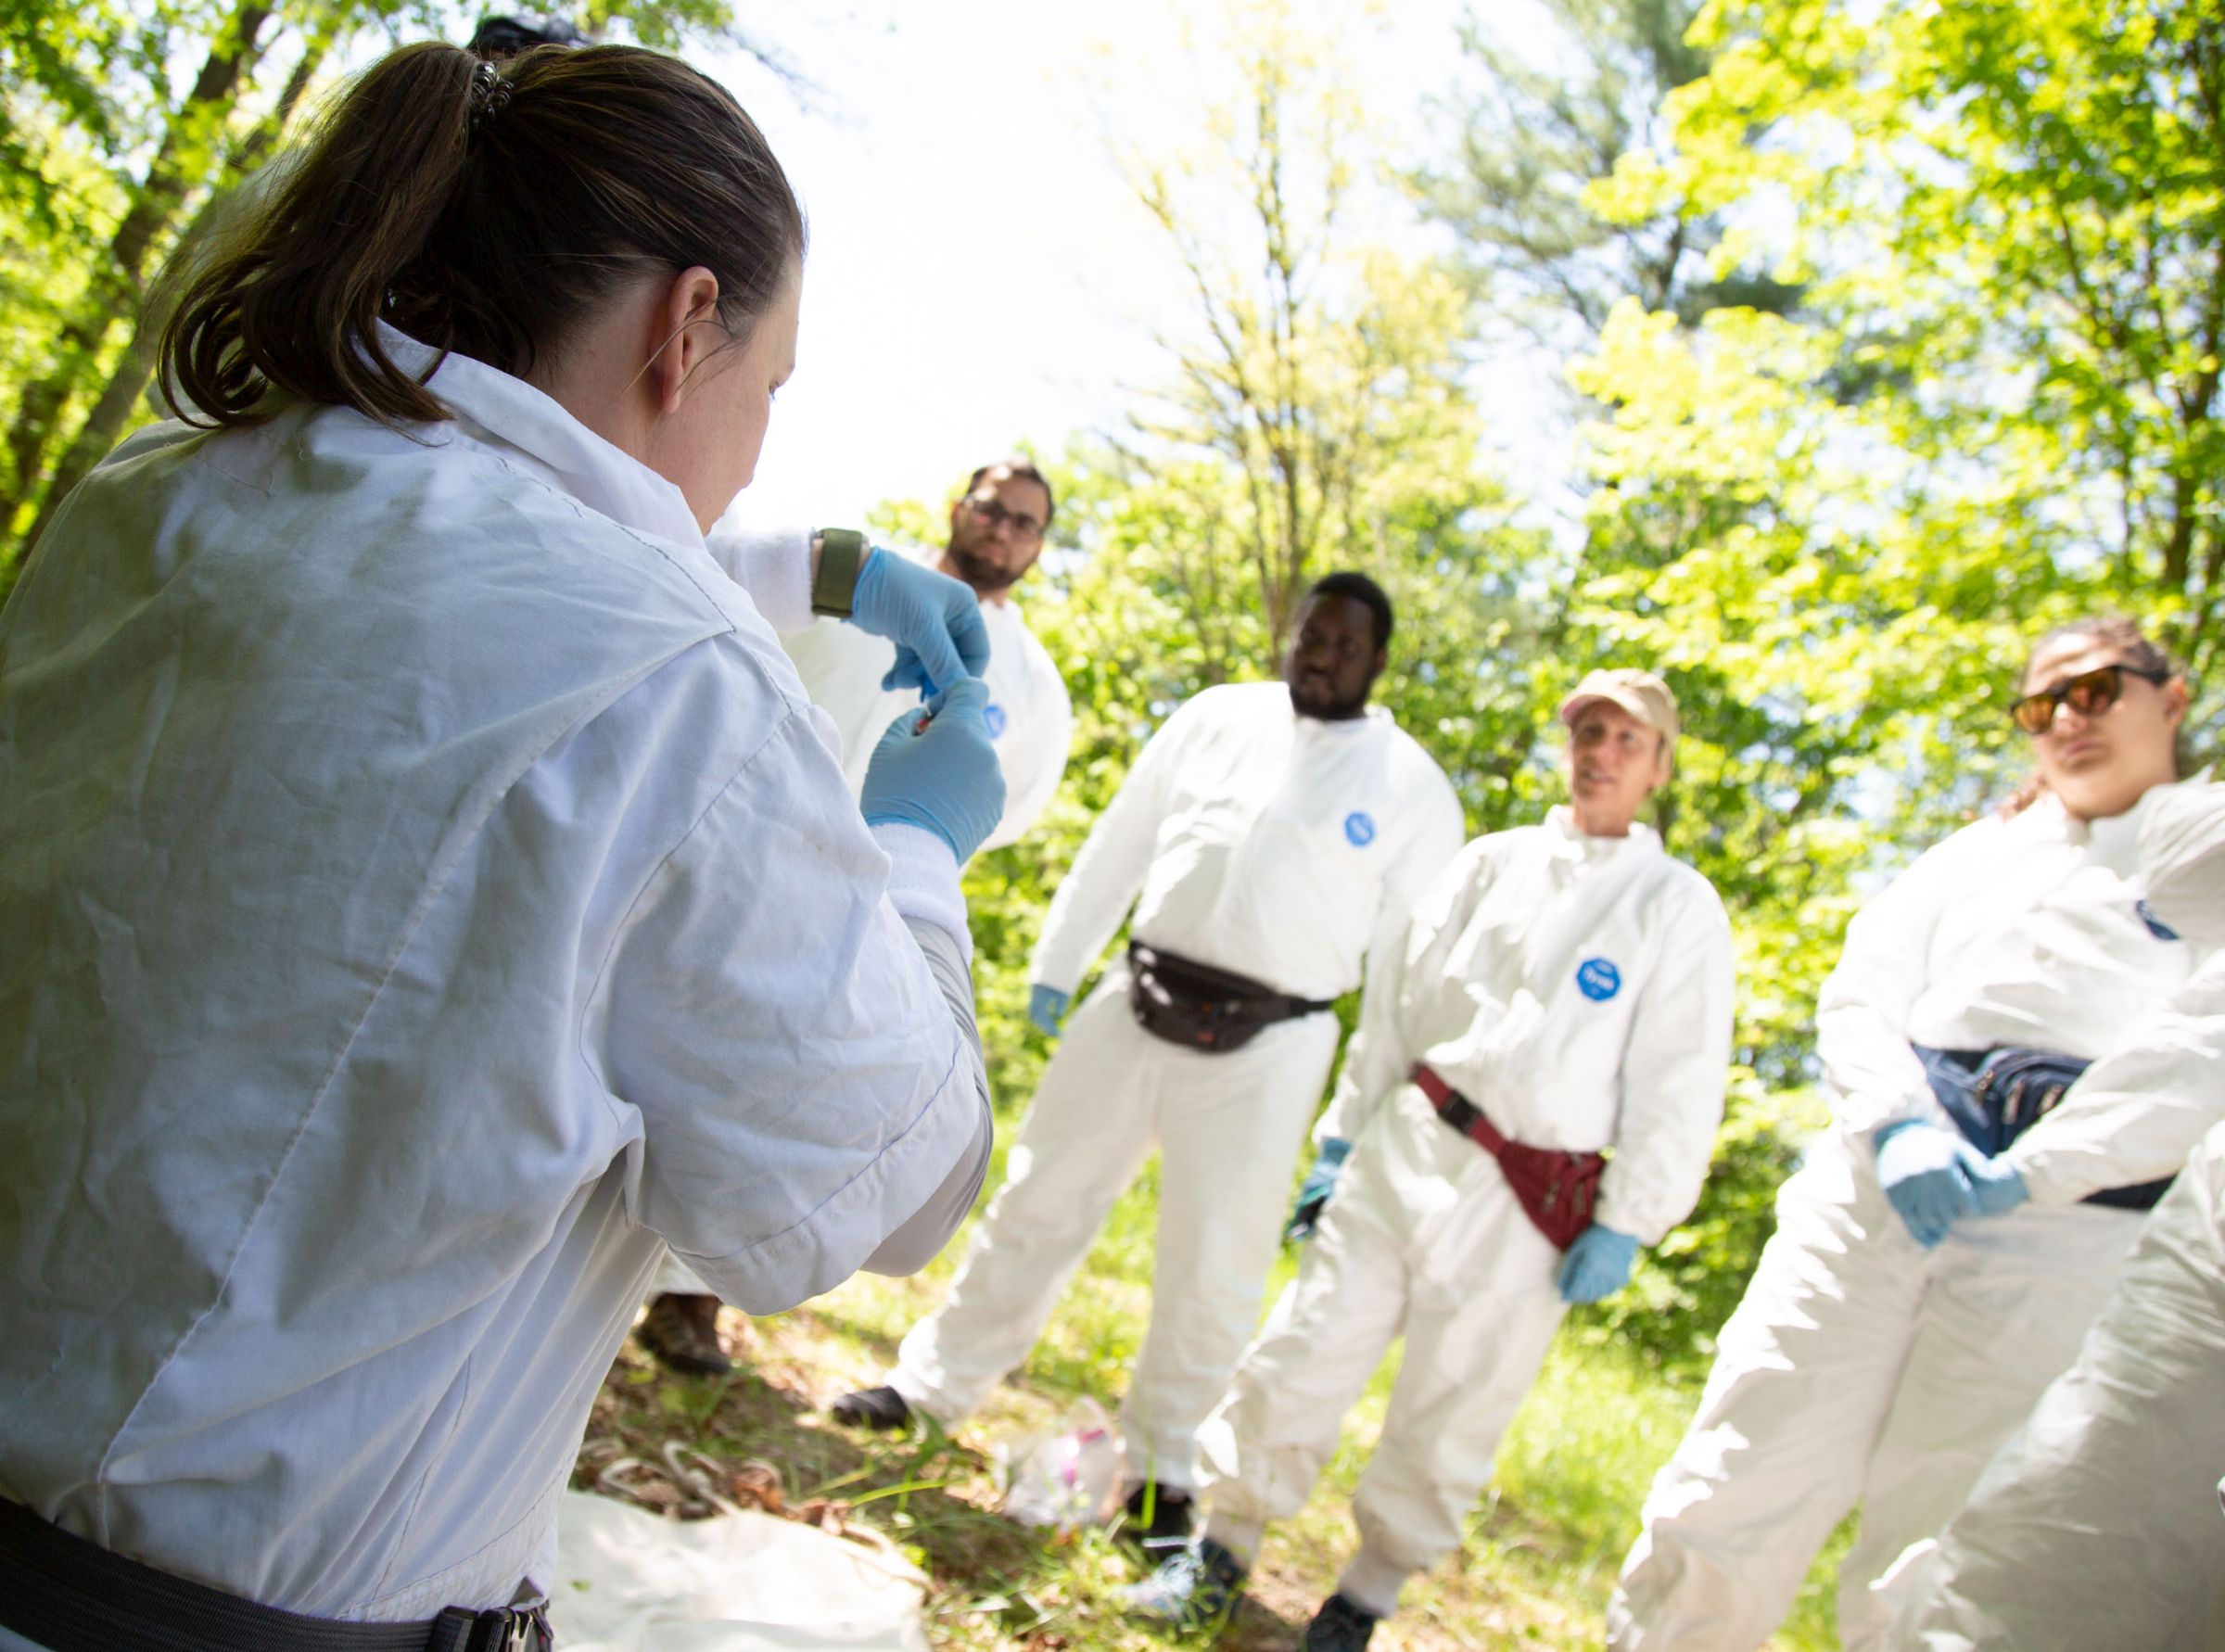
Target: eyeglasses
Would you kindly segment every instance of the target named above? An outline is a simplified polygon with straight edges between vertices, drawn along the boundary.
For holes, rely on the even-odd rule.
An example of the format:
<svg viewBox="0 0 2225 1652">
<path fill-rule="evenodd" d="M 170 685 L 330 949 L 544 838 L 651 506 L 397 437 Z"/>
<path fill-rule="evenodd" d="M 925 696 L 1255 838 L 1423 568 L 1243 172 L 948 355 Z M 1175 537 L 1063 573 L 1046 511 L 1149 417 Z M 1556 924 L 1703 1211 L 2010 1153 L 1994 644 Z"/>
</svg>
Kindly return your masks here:
<svg viewBox="0 0 2225 1652">
<path fill-rule="evenodd" d="M 1045 530 L 1045 524 L 1024 513 L 1011 511 L 994 499 L 970 495 L 964 502 L 967 508 L 992 529 L 1008 526 L 1017 537 L 1025 540 L 1040 537 Z"/>
<path fill-rule="evenodd" d="M 2113 664 L 2056 681 L 2045 689 L 2022 697 L 2012 704 L 2010 713 L 2017 727 L 2028 735 L 2042 735 L 2053 728 L 2059 707 L 2066 705 L 2082 716 L 2092 717 L 2107 711 L 2122 696 L 2124 678 L 2129 675 L 2160 686 L 2169 680 L 2166 674 L 2123 664 Z"/>
</svg>

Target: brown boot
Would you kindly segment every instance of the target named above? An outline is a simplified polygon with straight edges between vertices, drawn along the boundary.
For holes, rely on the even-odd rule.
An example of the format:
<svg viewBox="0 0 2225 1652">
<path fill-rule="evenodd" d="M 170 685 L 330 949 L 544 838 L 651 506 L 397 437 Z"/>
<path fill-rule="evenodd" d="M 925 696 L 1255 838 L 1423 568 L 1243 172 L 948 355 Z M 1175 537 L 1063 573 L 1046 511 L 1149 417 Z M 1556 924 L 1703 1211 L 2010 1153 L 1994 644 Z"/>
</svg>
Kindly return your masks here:
<svg viewBox="0 0 2225 1652">
<path fill-rule="evenodd" d="M 637 1331 L 639 1341 L 661 1365 L 677 1373 L 692 1376 L 714 1377 L 730 1374 L 733 1366 L 719 1343 L 716 1320 L 720 1300 L 714 1295 L 668 1293 L 655 1298 Z"/>
</svg>

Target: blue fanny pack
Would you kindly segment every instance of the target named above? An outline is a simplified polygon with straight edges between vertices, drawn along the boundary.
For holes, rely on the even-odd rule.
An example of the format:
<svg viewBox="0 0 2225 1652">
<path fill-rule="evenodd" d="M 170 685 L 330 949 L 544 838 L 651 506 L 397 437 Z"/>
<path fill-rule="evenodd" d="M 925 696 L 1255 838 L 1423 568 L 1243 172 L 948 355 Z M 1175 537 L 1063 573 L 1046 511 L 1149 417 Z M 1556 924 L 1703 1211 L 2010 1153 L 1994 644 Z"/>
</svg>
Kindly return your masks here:
<svg viewBox="0 0 2225 1652">
<path fill-rule="evenodd" d="M 2092 1062 L 2088 1060 L 2043 1050 L 2004 1047 L 1983 1050 L 1951 1050 L 1912 1046 L 1925 1068 L 1935 1097 L 1968 1141 L 1990 1157 L 1999 1154 L 2053 1108 Z M 2174 1178 L 2166 1179 L 2096 1192 L 2080 1202 L 2139 1210 L 2153 1208 Z"/>
</svg>

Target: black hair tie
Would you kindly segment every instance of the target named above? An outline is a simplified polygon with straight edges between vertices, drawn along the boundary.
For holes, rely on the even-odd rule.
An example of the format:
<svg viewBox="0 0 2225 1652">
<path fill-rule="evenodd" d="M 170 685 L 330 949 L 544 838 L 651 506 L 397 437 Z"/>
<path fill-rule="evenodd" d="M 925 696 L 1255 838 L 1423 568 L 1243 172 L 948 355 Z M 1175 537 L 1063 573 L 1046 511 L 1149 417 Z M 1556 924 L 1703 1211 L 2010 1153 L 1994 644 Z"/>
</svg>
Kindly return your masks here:
<svg viewBox="0 0 2225 1652">
<path fill-rule="evenodd" d="M 510 101 L 513 88 L 491 62 L 482 61 L 475 68 L 467 95 L 469 121 L 474 129 L 481 128 L 490 122 L 506 108 Z"/>
</svg>

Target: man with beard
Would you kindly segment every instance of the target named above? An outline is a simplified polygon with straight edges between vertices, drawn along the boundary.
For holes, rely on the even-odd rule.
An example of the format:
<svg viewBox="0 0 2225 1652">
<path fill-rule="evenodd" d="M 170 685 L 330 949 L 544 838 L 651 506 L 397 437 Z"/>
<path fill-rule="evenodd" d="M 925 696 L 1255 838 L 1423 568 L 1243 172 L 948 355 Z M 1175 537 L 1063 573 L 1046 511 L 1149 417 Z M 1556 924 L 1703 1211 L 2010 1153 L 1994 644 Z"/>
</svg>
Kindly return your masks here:
<svg viewBox="0 0 2225 1652">
<path fill-rule="evenodd" d="M 897 551 L 972 587 L 979 601 L 990 639 L 990 661 L 985 675 L 992 694 L 987 719 L 1007 783 L 1007 809 L 984 850 L 1017 842 L 1049 803 L 1063 772 L 1072 730 L 1070 701 L 1058 668 L 1027 627 L 1011 593 L 1036 564 L 1055 509 L 1049 484 L 1031 462 L 1015 456 L 974 470 L 963 495 L 951 505 L 949 540 L 938 560 L 926 551 Z M 813 701 L 831 715 L 841 739 L 845 769 L 856 791 L 880 737 L 899 714 L 920 706 L 921 684 L 887 681 L 896 652 L 885 641 L 838 620 L 824 620 L 783 642 Z"/>
<path fill-rule="evenodd" d="M 1191 699 L 1151 738 L 1056 894 L 1034 959 L 1032 1017 L 1052 1034 L 1090 962 L 1135 904 L 1128 950 L 1071 1019 L 1010 1156 L 1008 1179 L 985 1215 L 946 1306 L 909 1333 L 884 1385 L 846 1395 L 833 1408 L 838 1420 L 901 1428 L 917 1409 L 948 1426 L 973 1411 L 1028 1351 L 1110 1209 L 1154 1145 L 1162 1151 L 1156 1270 L 1150 1323 L 1122 1417 L 1132 1518 L 1147 1542 L 1177 1543 L 1188 1533 L 1193 1439 L 1254 1328 L 1291 1171 L 1339 1041 L 1331 1003 L 1398 945 L 1416 897 L 1461 845 L 1461 807 L 1440 767 L 1368 695 L 1387 659 L 1391 603 L 1366 576 L 1340 572 L 1316 582 L 1303 606 L 1281 682 L 1215 686 Z"/>
<path fill-rule="evenodd" d="M 893 547 L 888 551 L 958 579 L 974 590 L 988 633 L 991 655 L 984 676 L 991 696 L 985 716 L 1006 782 L 1007 806 L 984 851 L 1017 842 L 1051 799 L 1062 776 L 1071 738 L 1071 705 L 1060 672 L 1010 596 L 1039 558 L 1054 506 L 1049 482 L 1030 461 L 1016 457 L 978 467 L 950 511 L 950 540 L 938 560 L 927 551 Z M 917 669 L 898 670 L 896 648 L 886 640 L 835 617 L 825 617 L 782 641 L 813 703 L 833 719 L 846 777 L 857 794 L 881 737 L 901 714 L 919 711 L 923 694 L 948 685 L 921 682 Z M 657 1291 L 638 1333 L 642 1343 L 668 1368 L 689 1375 L 716 1376 L 731 1369 L 715 1328 L 720 1299 L 705 1290 L 686 1265 L 669 1257 L 658 1274 Z M 791 536 L 742 534 L 714 537 L 713 549 L 729 566 L 747 562 L 768 543 Z"/>
</svg>

